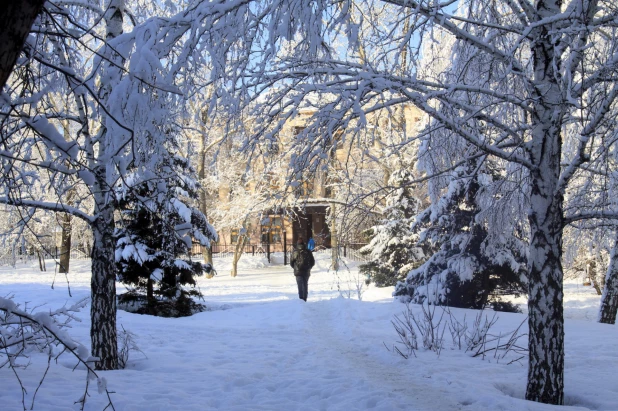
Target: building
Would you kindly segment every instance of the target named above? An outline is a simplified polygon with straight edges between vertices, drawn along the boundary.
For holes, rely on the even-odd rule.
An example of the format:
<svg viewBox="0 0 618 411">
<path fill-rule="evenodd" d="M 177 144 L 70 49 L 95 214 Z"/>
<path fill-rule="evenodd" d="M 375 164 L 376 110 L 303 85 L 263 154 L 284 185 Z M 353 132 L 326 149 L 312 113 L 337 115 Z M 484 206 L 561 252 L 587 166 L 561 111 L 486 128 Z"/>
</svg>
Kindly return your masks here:
<svg viewBox="0 0 618 411">
<path fill-rule="evenodd" d="M 285 189 L 288 198 L 293 200 L 280 203 L 273 207 L 264 208 L 254 212 L 241 227 L 219 230 L 220 240 L 213 248 L 214 252 L 229 250 L 235 247 L 240 239 L 245 242 L 245 252 L 251 252 L 257 248 L 262 251 L 279 252 L 290 249 L 301 237 L 305 242 L 310 238 L 314 238 L 317 248 L 331 248 L 334 242 L 341 243 L 341 238 L 334 238 L 331 215 L 332 209 L 344 209 L 348 206 L 337 197 L 336 186 L 336 173 L 351 162 L 356 162 L 356 174 L 368 170 L 374 179 L 379 177 L 371 168 L 380 169 L 378 156 L 372 158 L 362 155 L 368 150 L 361 150 L 350 143 L 335 140 L 336 148 L 332 150 L 331 171 L 317 173 L 297 186 Z M 392 131 L 404 127 L 407 135 L 416 135 L 422 116 L 420 111 L 412 105 L 403 106 L 403 115 L 383 112 L 372 117 L 371 125 L 367 126 L 368 133 L 379 134 L 387 130 Z M 300 111 L 299 116 L 288 122 L 268 149 L 270 155 L 279 155 L 293 137 L 303 132 L 307 121 L 314 112 L 310 110 Z M 359 240 L 364 227 L 358 225 L 345 231 L 343 239 L 348 242 Z M 231 187 L 220 187 L 219 192 L 219 203 L 224 204 L 229 200 Z M 247 181 L 244 188 L 249 191 L 255 190 L 258 185 L 268 183 L 263 181 Z M 370 149 L 379 152 L 381 143 L 379 135 Z M 270 183 L 273 191 L 282 189 L 277 183 Z M 396 121 L 394 117 L 400 118 L 405 117 L 405 121 Z M 269 180 L 268 173 L 265 173 L 264 179 Z"/>
</svg>

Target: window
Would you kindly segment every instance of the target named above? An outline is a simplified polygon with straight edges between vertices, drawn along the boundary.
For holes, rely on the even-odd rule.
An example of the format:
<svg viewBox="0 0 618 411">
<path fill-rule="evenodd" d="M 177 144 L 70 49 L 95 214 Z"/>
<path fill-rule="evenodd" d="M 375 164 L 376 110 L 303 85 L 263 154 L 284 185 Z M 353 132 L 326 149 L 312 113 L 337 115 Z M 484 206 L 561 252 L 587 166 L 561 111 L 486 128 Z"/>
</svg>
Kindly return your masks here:
<svg viewBox="0 0 618 411">
<path fill-rule="evenodd" d="M 333 196 L 333 189 L 330 185 L 326 185 L 324 192 L 326 198 L 332 198 Z"/>
<path fill-rule="evenodd" d="M 305 181 L 306 182 L 303 182 L 295 188 L 296 195 L 299 197 L 308 197 L 312 194 L 314 190 L 313 183 Z"/>
<path fill-rule="evenodd" d="M 232 229 L 230 232 L 230 238 L 231 244 L 237 244 L 239 239 L 240 234 L 247 236 L 245 237 L 249 237 L 249 234 L 251 230 L 251 225 L 250 223 L 246 223 L 244 228 L 240 229 Z"/>
<path fill-rule="evenodd" d="M 269 221 L 262 224 L 261 231 L 261 243 L 278 243 L 282 242 L 282 235 L 283 221 L 281 216 L 270 215 L 265 220 Z"/>
<path fill-rule="evenodd" d="M 281 236 L 281 227 L 274 227 L 271 229 L 270 238 L 270 243 L 279 243 L 282 241 Z"/>
<path fill-rule="evenodd" d="M 262 226 L 261 237 L 261 242 L 264 243 L 270 243 L 270 235 L 269 237 L 270 231 L 270 226 Z"/>
</svg>

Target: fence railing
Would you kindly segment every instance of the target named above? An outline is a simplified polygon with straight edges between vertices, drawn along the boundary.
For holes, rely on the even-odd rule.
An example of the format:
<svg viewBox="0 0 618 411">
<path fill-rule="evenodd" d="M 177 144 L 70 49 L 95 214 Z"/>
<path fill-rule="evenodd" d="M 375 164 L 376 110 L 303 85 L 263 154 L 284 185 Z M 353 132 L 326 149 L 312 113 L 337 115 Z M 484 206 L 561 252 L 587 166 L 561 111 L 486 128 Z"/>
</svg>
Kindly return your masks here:
<svg viewBox="0 0 618 411">
<path fill-rule="evenodd" d="M 50 250 L 42 250 L 38 252 L 33 252 L 21 253 L 17 251 L 5 253 L 6 254 L 0 256 L 0 266 L 14 266 L 19 263 L 28 263 L 37 261 L 41 258 L 46 259 L 54 259 L 59 260 L 60 256 L 60 249 L 55 248 Z M 90 251 L 77 248 L 70 251 L 70 256 L 71 260 L 86 260 L 90 259 Z"/>
<path fill-rule="evenodd" d="M 284 251 L 280 245 L 266 244 L 246 244 L 243 249 L 243 253 L 249 255 L 267 256 L 276 252 L 284 252 L 284 264 L 289 264 L 294 247 L 289 243 Z M 369 258 L 360 254 L 359 250 L 366 244 L 362 243 L 351 243 L 339 245 L 339 256 L 355 262 L 368 262 Z M 19 263 L 26 263 L 38 261 L 39 257 L 38 253 L 29 253 L 21 254 L 17 252 L 13 253 L 8 253 L 0 256 L 0 266 L 13 266 Z M 212 251 L 213 258 L 218 258 L 233 257 L 237 245 L 227 245 L 213 244 Z M 90 254 L 88 250 L 80 249 L 71 249 L 71 260 L 86 260 L 90 259 Z M 60 256 L 60 249 L 52 249 L 54 250 L 40 251 L 40 255 L 45 259 L 54 259 L 59 260 Z M 322 246 L 318 246 L 313 252 L 317 254 L 331 254 L 333 249 Z M 203 251 L 202 245 L 194 244 L 191 251 L 192 256 L 202 255 Z"/>
<path fill-rule="evenodd" d="M 367 244 L 365 243 L 348 243 L 350 244 L 345 244 L 341 246 L 339 252 L 343 257 L 353 261 L 360 262 L 364 263 L 370 261 L 369 255 L 362 255 L 359 250 Z"/>
<path fill-rule="evenodd" d="M 233 255 L 236 249 L 236 244 L 227 245 L 213 244 L 212 249 L 212 254 L 213 258 L 219 258 L 228 257 Z M 246 244 L 243 249 L 243 254 L 258 255 L 263 255 L 267 254 L 269 245 L 265 244 Z M 203 247 L 199 244 L 193 244 L 191 252 L 192 255 L 201 255 L 205 251 Z M 271 244 L 271 252 L 274 252 L 273 247 Z"/>
<path fill-rule="evenodd" d="M 362 247 L 366 245 L 365 243 L 348 243 L 338 246 L 338 254 L 340 258 L 345 258 L 351 261 L 364 263 L 370 260 L 369 256 L 362 255 L 359 251 Z M 316 254 L 326 254 L 331 255 L 332 251 L 332 248 L 327 248 L 323 246 L 319 246 L 313 251 L 315 255 Z M 288 246 L 288 248 L 286 251 L 286 257 L 285 261 L 289 262 L 293 251 L 293 246 Z"/>
</svg>

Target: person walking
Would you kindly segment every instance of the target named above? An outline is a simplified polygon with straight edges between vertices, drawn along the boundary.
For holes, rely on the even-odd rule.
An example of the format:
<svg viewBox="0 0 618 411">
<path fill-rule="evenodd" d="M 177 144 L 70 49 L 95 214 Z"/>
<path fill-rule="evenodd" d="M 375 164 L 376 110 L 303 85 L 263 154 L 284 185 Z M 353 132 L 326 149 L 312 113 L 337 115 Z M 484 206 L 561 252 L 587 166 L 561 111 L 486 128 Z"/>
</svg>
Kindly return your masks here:
<svg viewBox="0 0 618 411">
<path fill-rule="evenodd" d="M 307 302 L 308 290 L 308 281 L 312 267 L 315 265 L 315 261 L 311 251 L 308 250 L 302 238 L 299 238 L 298 240 L 290 261 L 291 265 L 294 270 L 294 274 L 298 285 L 299 298 Z"/>
</svg>

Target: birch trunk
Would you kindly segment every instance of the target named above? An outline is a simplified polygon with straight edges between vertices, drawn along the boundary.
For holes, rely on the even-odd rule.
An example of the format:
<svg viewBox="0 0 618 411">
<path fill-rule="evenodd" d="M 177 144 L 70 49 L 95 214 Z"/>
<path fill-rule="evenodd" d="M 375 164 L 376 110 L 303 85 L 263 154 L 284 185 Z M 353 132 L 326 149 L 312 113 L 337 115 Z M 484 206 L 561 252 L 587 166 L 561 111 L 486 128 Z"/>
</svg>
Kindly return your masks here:
<svg viewBox="0 0 618 411">
<path fill-rule="evenodd" d="M 618 308 L 618 228 L 615 233 L 615 238 L 614 245 L 611 252 L 609 264 L 605 278 L 605 285 L 601 299 L 601 303 L 598 322 L 609 324 L 615 324 Z"/>
<path fill-rule="evenodd" d="M 527 149 L 534 168 L 530 170 L 531 178 L 530 208 L 528 218 L 530 226 L 530 252 L 528 265 L 529 277 L 529 363 L 526 399 L 549 404 L 563 404 L 564 388 L 564 342 L 562 250 L 563 208 L 563 195 L 559 189 L 561 151 L 562 145 L 561 130 L 564 114 L 564 108 L 559 82 L 560 56 L 556 56 L 550 25 L 544 25 L 538 31 L 532 52 L 534 71 L 533 88 L 532 92 L 534 104 L 532 139 Z M 537 9 L 540 19 L 560 14 L 560 1 L 537 2 Z"/>
<path fill-rule="evenodd" d="M 104 200 L 104 194 L 100 193 L 94 196 L 99 197 L 97 219 L 93 225 L 93 235 L 94 241 L 92 253 L 91 301 L 91 341 L 92 355 L 99 358 L 95 365 L 96 370 L 113 370 L 118 368 L 117 332 L 116 323 L 116 274 L 114 256 L 115 246 L 113 238 L 114 226 L 113 207 Z"/>
<path fill-rule="evenodd" d="M 526 399 L 551 404 L 562 404 L 564 384 L 564 331 L 563 308 L 563 274 L 561 262 L 562 238 L 562 202 L 552 196 L 550 188 L 558 181 L 553 174 L 550 178 L 538 176 L 532 180 L 532 205 L 529 217 L 531 236 L 529 263 L 529 298 L 528 302 L 529 318 L 529 366 Z"/>
<path fill-rule="evenodd" d="M 96 218 L 92 225 L 93 234 L 91 296 L 91 345 L 92 355 L 98 358 L 94 369 L 101 370 L 112 370 L 118 368 L 117 331 L 116 322 L 116 292 L 115 283 L 116 277 L 114 231 L 114 203 L 109 192 L 114 183 L 108 182 L 108 161 L 112 157 L 114 136 L 105 127 L 98 142 L 98 150 L 95 151 L 89 134 L 85 134 L 90 166 L 95 176 L 93 188 L 95 207 L 94 214 Z M 107 79 L 101 86 L 99 91 L 101 103 L 106 103 L 113 87 L 111 78 L 120 77 L 118 66 L 122 66 L 122 58 L 111 47 L 105 46 L 104 51 L 105 58 L 109 60 L 105 65 L 102 77 Z M 106 39 L 110 40 L 122 34 L 124 0 L 110 0 L 104 17 L 106 24 Z M 109 120 L 103 114 L 102 119 L 103 128 Z"/>
</svg>

